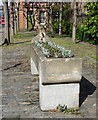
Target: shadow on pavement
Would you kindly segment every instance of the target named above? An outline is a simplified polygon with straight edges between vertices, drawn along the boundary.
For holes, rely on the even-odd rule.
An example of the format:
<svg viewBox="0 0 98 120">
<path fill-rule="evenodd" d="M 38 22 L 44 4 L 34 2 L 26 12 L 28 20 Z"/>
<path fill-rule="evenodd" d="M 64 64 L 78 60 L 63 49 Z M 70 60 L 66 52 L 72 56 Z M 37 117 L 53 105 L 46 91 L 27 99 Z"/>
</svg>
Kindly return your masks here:
<svg viewBox="0 0 98 120">
<path fill-rule="evenodd" d="M 80 83 L 80 91 L 79 102 L 79 106 L 81 106 L 84 101 L 85 101 L 88 96 L 88 95 L 92 95 L 96 89 L 96 86 L 95 86 L 84 77 L 82 77 L 82 79 Z"/>
<path fill-rule="evenodd" d="M 26 42 L 31 42 L 31 40 L 29 41 L 20 42 L 14 43 L 10 43 L 10 45 L 21 44 L 28 43 Z M 2 43 L 4 44 L 0 45 L 1 48 L 5 43 Z"/>
<path fill-rule="evenodd" d="M 0 71 L 8 70 L 12 68 L 16 67 L 22 64 L 23 63 L 19 63 L 17 64 L 16 64 L 10 67 L 6 68 Z"/>
</svg>

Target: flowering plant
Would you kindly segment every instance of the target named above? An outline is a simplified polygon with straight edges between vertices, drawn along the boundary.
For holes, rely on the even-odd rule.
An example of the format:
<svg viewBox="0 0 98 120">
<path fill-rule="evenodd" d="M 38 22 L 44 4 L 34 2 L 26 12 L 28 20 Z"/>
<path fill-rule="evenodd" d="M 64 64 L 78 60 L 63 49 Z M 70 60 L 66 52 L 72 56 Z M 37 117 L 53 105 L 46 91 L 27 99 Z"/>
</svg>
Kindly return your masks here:
<svg viewBox="0 0 98 120">
<path fill-rule="evenodd" d="M 51 42 L 43 42 L 35 41 L 36 46 L 41 49 L 43 54 L 47 57 L 51 57 L 60 58 L 69 58 L 74 56 L 72 52 L 72 51 L 60 46 L 55 44 Z"/>
</svg>

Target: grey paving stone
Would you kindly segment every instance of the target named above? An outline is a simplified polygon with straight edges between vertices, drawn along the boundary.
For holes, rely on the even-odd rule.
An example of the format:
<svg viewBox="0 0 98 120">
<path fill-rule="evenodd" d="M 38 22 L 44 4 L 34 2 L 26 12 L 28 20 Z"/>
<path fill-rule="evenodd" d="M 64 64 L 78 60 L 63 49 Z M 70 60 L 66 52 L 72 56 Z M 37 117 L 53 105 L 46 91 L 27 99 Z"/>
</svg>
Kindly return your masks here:
<svg viewBox="0 0 98 120">
<path fill-rule="evenodd" d="M 30 43 L 26 43 L 22 45 L 22 47 L 17 45 L 17 46 L 11 47 L 11 49 L 6 47 L 3 48 L 2 57 L 2 70 L 3 68 L 2 75 L 2 97 L 3 107 L 2 105 L 3 113 L 3 117 L 10 118 L 18 118 L 16 117 L 25 118 L 91 118 L 96 117 L 96 107 L 92 106 L 95 104 L 96 104 L 96 94 L 91 91 L 91 93 L 92 94 L 83 94 L 88 90 L 89 90 L 89 85 L 91 86 L 91 90 L 96 84 L 96 77 L 94 72 L 93 74 L 94 69 L 91 67 L 83 66 L 83 75 L 85 78 L 83 82 L 84 82 L 82 88 L 84 91 L 81 92 L 82 94 L 81 98 L 83 99 L 80 109 L 81 114 L 79 115 L 73 115 L 69 114 L 69 115 L 58 112 L 44 112 L 40 110 L 39 105 L 39 91 L 38 87 L 39 83 L 38 76 L 32 76 L 30 70 Z M 25 102 L 29 103 L 31 104 L 21 104 Z M 17 64 L 22 63 L 19 65 Z"/>
</svg>

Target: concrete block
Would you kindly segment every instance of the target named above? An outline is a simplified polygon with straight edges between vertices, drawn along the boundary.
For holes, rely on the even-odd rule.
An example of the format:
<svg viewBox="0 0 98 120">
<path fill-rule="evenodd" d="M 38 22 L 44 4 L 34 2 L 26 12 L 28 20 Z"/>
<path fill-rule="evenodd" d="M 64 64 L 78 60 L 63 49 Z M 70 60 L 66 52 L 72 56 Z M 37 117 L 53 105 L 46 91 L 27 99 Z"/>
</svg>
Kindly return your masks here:
<svg viewBox="0 0 98 120">
<path fill-rule="evenodd" d="M 79 83 L 81 79 L 82 75 L 82 59 L 78 58 L 46 58 L 42 53 L 37 47 L 35 44 L 31 44 L 31 70 L 32 74 L 39 74 L 39 96 L 40 106 L 41 110 L 47 110 L 56 109 L 56 108 L 59 104 L 62 105 L 66 104 L 68 108 L 79 107 Z"/>
<path fill-rule="evenodd" d="M 40 74 L 43 74 L 39 77 L 42 77 L 42 84 L 56 83 L 60 83 L 73 82 L 79 82 L 81 80 L 82 74 L 82 60 L 79 58 L 57 58 L 59 59 L 54 59 L 40 60 L 40 64 L 41 62 L 40 67 L 41 67 L 40 72 L 41 70 Z"/>
<path fill-rule="evenodd" d="M 56 108 L 59 104 L 61 105 L 65 105 L 63 104 L 67 105 L 68 108 L 75 108 L 79 107 L 79 83 L 62 84 L 60 84 L 46 85 L 42 85 L 40 82 L 39 89 L 40 87 L 39 91 L 39 95 L 40 105 L 41 110 L 47 110 L 56 109 Z"/>
<path fill-rule="evenodd" d="M 42 79 L 41 77 L 42 81 L 42 84 L 57 83 L 75 82 L 80 82 L 82 75 L 82 59 L 80 58 L 46 58 L 42 53 L 37 47 L 36 45 L 32 44 L 31 49 L 31 57 L 33 61 L 33 62 L 30 63 L 35 63 L 33 64 L 30 65 L 33 66 L 33 67 L 30 68 L 33 68 L 34 66 L 34 64 L 36 65 L 35 66 L 39 73 L 39 63 L 41 63 L 40 66 L 41 67 L 40 70 L 42 72 L 40 72 Z M 36 70 L 35 71 L 36 73 Z"/>
<path fill-rule="evenodd" d="M 32 58 L 31 59 L 31 71 L 32 75 L 38 75 L 38 71 L 36 67 Z"/>
</svg>

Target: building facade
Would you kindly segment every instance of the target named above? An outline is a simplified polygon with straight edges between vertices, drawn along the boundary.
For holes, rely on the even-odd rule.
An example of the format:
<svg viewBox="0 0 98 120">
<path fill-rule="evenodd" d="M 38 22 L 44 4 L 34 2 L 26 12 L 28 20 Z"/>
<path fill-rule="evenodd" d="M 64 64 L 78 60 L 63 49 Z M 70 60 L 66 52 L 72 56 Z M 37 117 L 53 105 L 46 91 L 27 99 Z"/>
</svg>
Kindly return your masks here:
<svg viewBox="0 0 98 120">
<path fill-rule="evenodd" d="M 21 2 L 19 6 L 19 29 L 21 30 L 26 29 L 30 29 L 30 27 L 36 30 L 43 28 L 43 27 L 47 29 L 47 27 L 48 29 L 51 23 L 49 13 L 49 8 L 48 3 L 23 3 Z"/>
<path fill-rule="evenodd" d="M 51 8 L 49 3 L 47 2 L 38 2 L 40 3 L 36 2 L 28 2 L 30 3 L 24 2 L 20 2 L 17 8 L 18 8 L 16 11 L 17 25 L 18 23 L 19 25 L 19 30 L 32 29 L 38 30 L 39 29 L 43 28 L 43 27 L 47 29 L 51 29 L 51 23 L 52 23 L 50 12 L 51 14 Z M 86 3 L 78 3 L 77 6 L 79 8 L 78 15 L 82 13 L 84 13 L 84 9 L 83 8 Z M 57 4 L 53 3 L 50 5 L 54 6 Z M 71 2 L 70 6 L 71 4 L 71 8 L 73 8 L 73 4 Z M 81 14 L 80 17 L 79 19 L 81 19 Z M 18 10 L 18 13 L 17 11 Z"/>
</svg>

